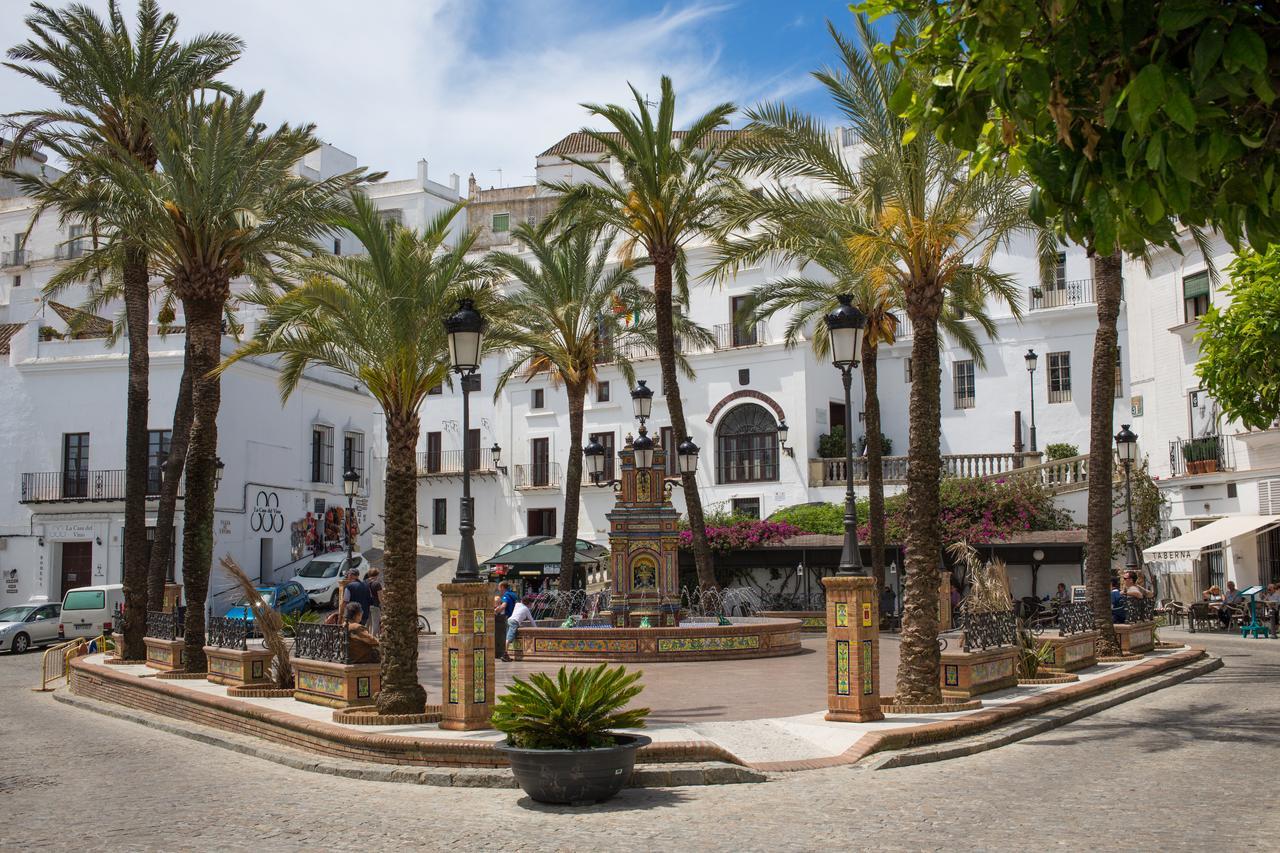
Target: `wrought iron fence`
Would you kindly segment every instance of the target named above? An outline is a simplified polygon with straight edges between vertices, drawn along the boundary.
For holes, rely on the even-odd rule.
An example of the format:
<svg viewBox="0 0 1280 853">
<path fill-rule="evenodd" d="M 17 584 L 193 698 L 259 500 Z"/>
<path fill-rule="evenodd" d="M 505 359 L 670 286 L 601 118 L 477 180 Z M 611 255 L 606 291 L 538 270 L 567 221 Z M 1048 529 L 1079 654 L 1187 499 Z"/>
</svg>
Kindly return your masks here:
<svg viewBox="0 0 1280 853">
<path fill-rule="evenodd" d="M 1136 598 L 1125 596 L 1124 601 L 1125 622 L 1129 624 L 1154 621 L 1155 613 L 1155 599 L 1143 598 Z"/>
<path fill-rule="evenodd" d="M 206 641 L 207 645 L 220 648 L 246 650 L 249 631 L 248 620 L 224 617 L 211 617 L 206 628 Z"/>
<path fill-rule="evenodd" d="M 343 664 L 350 663 L 350 642 L 349 631 L 345 625 L 330 625 L 318 623 L 298 623 L 292 655 L 296 658 Z"/>
<path fill-rule="evenodd" d="M 148 611 L 145 636 L 153 638 L 168 640 L 175 640 L 183 634 L 183 626 L 177 614 L 161 611 Z"/>
<path fill-rule="evenodd" d="M 963 650 L 967 652 L 1017 644 L 1017 620 L 1012 610 L 1001 611 L 970 613 L 966 611 L 961 613 L 960 622 L 963 632 Z"/>
<path fill-rule="evenodd" d="M 1088 603 L 1080 602 L 1068 603 L 1058 605 L 1057 614 L 1060 636 L 1068 636 L 1083 633 L 1094 630 L 1095 624 L 1092 608 Z"/>
</svg>

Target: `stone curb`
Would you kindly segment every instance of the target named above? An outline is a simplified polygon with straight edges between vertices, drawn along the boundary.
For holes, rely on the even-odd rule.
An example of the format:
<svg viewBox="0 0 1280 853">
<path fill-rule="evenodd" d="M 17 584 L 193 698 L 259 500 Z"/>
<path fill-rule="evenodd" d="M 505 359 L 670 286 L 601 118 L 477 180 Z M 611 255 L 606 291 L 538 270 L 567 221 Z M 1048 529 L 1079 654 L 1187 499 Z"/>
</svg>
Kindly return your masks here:
<svg viewBox="0 0 1280 853">
<path fill-rule="evenodd" d="M 1211 672 L 1224 666 L 1222 660 L 1211 654 L 1204 659 L 1159 675 L 1048 711 L 1023 718 L 997 730 L 936 745 L 893 751 L 865 758 L 855 764 L 859 769 L 876 770 L 891 769 L 947 760 L 976 754 L 1010 744 L 1060 727 L 1124 703 Z"/>
<path fill-rule="evenodd" d="M 300 751 L 282 749 L 266 745 L 258 738 L 244 737 L 194 724 L 177 725 L 164 717 L 74 695 L 64 688 L 53 692 L 54 700 L 73 707 L 141 725 L 209 745 L 273 762 L 294 769 L 360 780 L 448 787 L 491 788 L 514 789 L 518 786 L 509 768 L 422 767 L 387 765 L 327 758 Z M 741 766 L 717 762 L 698 762 L 637 766 L 627 787 L 635 788 L 698 786 L 766 782 L 766 775 Z"/>
</svg>

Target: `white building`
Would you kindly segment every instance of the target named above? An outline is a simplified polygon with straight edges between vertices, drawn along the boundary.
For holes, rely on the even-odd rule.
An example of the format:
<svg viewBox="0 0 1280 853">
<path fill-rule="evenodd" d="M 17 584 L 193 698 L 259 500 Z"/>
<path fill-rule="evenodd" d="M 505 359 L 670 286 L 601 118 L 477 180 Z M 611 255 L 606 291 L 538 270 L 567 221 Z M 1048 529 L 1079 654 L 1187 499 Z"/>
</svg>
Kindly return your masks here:
<svg viewBox="0 0 1280 853">
<path fill-rule="evenodd" d="M 1232 251 L 1219 237 L 1211 241 L 1212 258 L 1204 258 L 1184 230 L 1181 256 L 1165 248 L 1154 251 L 1149 273 L 1141 262 L 1129 262 L 1129 361 L 1132 369 L 1130 412 L 1140 448 L 1169 503 L 1164 542 L 1146 554 L 1169 577 L 1180 600 L 1199 600 L 1202 589 L 1234 580 L 1239 587 L 1280 582 L 1280 423 L 1265 430 L 1247 430 L 1237 422 L 1225 420 L 1217 405 L 1201 387 L 1195 371 L 1201 352 L 1195 338 L 1201 317 L 1211 304 L 1225 307 L 1231 301 L 1221 284 L 1215 287 L 1209 272 L 1210 261 L 1225 284 Z"/>
<path fill-rule="evenodd" d="M 765 517 L 782 507 L 812 501 L 839 501 L 843 494 L 843 473 L 819 461 L 818 438 L 845 418 L 839 373 L 804 344 L 790 351 L 782 344 L 785 316 L 753 329 L 734 326 L 734 310 L 753 288 L 796 271 L 766 265 L 745 271 L 723 286 L 693 283 L 689 313 L 715 334 L 715 346 L 688 356 L 697 378 L 681 380 L 689 429 L 702 451 L 697 479 L 706 510 L 732 510 Z M 1090 365 L 1096 316 L 1090 270 L 1083 249 L 1065 249 L 1055 285 L 1041 290 L 1033 245 L 1016 244 L 998 258 L 996 266 L 1015 275 L 1025 289 L 1021 324 L 1005 306 L 993 306 L 1001 335 L 983 345 L 984 367 L 949 342 L 943 353 L 942 453 L 957 456 L 948 463 L 993 473 L 1016 465 L 1015 451 L 1029 451 L 1032 381 L 1040 452 L 1050 443 L 1070 443 L 1087 452 Z M 547 378 L 513 382 L 494 400 L 493 385 L 506 364 L 493 357 L 481 368 L 480 393 L 472 393 L 471 424 L 480 452 L 472 487 L 477 509 L 477 550 L 482 560 L 509 539 L 526 535 L 559 535 L 564 503 L 563 476 L 569 450 L 567 399 Z M 424 405 L 420 465 L 420 544 L 456 550 L 462 452 L 460 387 L 445 387 Z M 481 230 L 480 249 L 510 244 L 509 231 L 519 221 L 539 221 L 555 201 L 542 186 L 481 190 L 471 182 L 470 225 Z M 584 435 L 618 451 L 635 428 L 628 389 L 618 368 L 604 364 L 599 385 L 586 402 Z M 904 324 L 901 341 L 881 351 L 879 372 L 883 427 L 895 455 L 906 455 L 911 336 Z M 538 181 L 584 179 L 565 158 L 597 154 L 590 139 L 575 132 L 537 156 Z M 578 534 L 582 539 L 605 542 L 613 492 L 585 485 Z M 671 446 L 657 360 L 651 355 L 632 358 L 637 373 L 655 392 L 650 431 Z M 689 248 L 691 280 L 712 262 L 710 246 Z M 857 378 L 853 396 L 855 438 L 862 434 L 862 387 Z M 1126 371 L 1120 366 L 1117 418 L 1127 411 Z M 1029 378 L 1023 357 L 1030 347 L 1039 353 L 1038 371 Z M 786 448 L 780 446 L 774 430 L 784 418 L 790 430 Z M 490 447 L 502 447 L 501 465 L 492 464 Z M 1122 309 L 1119 335 L 1127 334 Z M 684 509 L 678 488 L 672 499 Z"/>
<path fill-rule="evenodd" d="M 76 228 L 60 229 L 54 216 L 41 217 L 24 241 L 33 207 L 10 186 L 0 201 L 0 378 L 0 484 L 0 558 L 0 605 L 19 603 L 36 594 L 59 600 L 66 588 L 122 581 L 124 439 L 127 362 L 125 342 L 106 346 L 109 319 L 89 316 L 79 335 L 72 336 L 67 328 L 85 294 L 78 288 L 46 300 L 41 290 L 63 261 L 84 251 Z M 215 542 L 210 604 L 216 613 L 229 606 L 235 591 L 216 563 L 228 553 L 252 576 L 270 583 L 290 576 L 316 537 L 331 547 L 341 546 L 341 514 L 346 512 L 342 473 L 349 464 L 361 474 L 361 495 L 355 504 L 363 549 L 381 525 L 381 417 L 366 390 L 320 370 L 311 371 L 286 404 L 280 401 L 277 370 L 271 363 L 245 360 L 224 374 L 218 452 L 226 467 L 215 502 Z M 150 343 L 151 488 L 159 492 L 160 461 L 166 449 L 183 362 L 184 334 L 160 335 L 153 316 Z M 355 167 L 355 159 L 326 145 L 298 165 L 300 173 L 322 178 Z M 181 581 L 182 503 L 179 499 L 172 572 Z M 148 500 L 148 526 L 155 527 L 155 496 Z M 231 353 L 237 342 L 227 337 L 222 352 Z"/>
</svg>

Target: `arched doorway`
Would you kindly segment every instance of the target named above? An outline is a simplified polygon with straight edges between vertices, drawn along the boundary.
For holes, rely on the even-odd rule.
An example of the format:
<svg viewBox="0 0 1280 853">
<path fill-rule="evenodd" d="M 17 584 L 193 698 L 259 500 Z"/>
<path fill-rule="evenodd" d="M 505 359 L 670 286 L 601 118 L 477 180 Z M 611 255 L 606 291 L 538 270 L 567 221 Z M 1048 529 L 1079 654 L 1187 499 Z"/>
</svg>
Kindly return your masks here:
<svg viewBox="0 0 1280 853">
<path fill-rule="evenodd" d="M 716 462 L 717 484 L 774 481 L 779 480 L 779 445 L 777 435 L 777 423 L 771 413 L 762 406 L 749 402 L 733 408 L 722 420 L 716 431 Z"/>
</svg>

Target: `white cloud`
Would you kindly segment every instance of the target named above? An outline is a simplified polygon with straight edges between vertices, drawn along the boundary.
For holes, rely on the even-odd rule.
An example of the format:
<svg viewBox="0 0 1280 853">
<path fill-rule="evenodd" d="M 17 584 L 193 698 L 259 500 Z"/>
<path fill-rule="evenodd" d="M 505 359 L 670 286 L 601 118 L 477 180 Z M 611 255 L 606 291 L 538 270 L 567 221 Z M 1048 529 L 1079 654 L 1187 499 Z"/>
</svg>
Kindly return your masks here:
<svg viewBox="0 0 1280 853">
<path fill-rule="evenodd" d="M 474 173 L 483 185 L 497 184 L 499 168 L 507 185 L 528 182 L 538 152 L 589 120 L 579 102 L 625 102 L 628 80 L 655 99 L 661 74 L 671 75 L 677 89 L 681 121 L 721 101 L 749 102 L 761 94 L 792 90 L 796 81 L 738 79 L 723 70 L 717 41 L 707 34 L 730 7 L 701 1 L 669 6 L 627 21 L 603 21 L 586 0 L 480 5 L 461 0 L 378 0 L 354 3 L 336 0 L 171 0 L 163 5 L 180 15 L 182 35 L 220 29 L 235 32 L 247 41 L 246 53 L 227 78 L 245 89 L 266 89 L 265 120 L 314 121 L 321 136 L 372 168 L 388 170 L 393 178 L 411 176 L 418 157 L 429 159 L 432 178 L 444 182 L 449 172 Z M 47 101 L 43 91 L 0 69 L 0 112 Z M 0 45 L 11 46 L 26 37 L 19 16 L 0 17 Z"/>
</svg>

